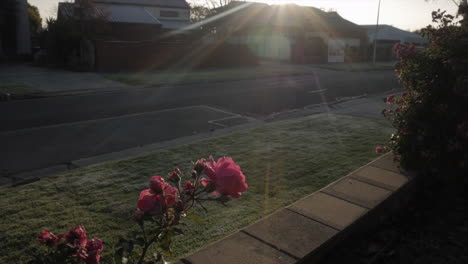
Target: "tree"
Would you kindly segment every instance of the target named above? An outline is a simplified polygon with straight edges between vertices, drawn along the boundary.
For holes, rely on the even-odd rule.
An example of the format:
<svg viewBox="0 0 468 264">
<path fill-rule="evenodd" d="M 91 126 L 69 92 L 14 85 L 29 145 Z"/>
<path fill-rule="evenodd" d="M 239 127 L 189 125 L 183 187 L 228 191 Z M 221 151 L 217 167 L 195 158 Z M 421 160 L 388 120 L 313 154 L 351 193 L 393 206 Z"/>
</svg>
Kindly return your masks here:
<svg viewBox="0 0 468 264">
<path fill-rule="evenodd" d="M 201 5 L 192 5 L 191 8 L 190 18 L 192 22 L 196 22 L 200 21 L 204 19 L 210 15 L 211 11 L 208 7 Z"/>
<path fill-rule="evenodd" d="M 28 2 L 28 13 L 30 24 L 30 30 L 32 35 L 34 35 L 39 32 L 42 28 L 42 19 L 39 12 L 38 8 L 36 6 L 30 5 Z"/>
<path fill-rule="evenodd" d="M 205 0 L 206 2 L 206 6 L 207 6 L 213 9 L 229 5 L 230 3 L 236 1 L 234 0 Z"/>
</svg>

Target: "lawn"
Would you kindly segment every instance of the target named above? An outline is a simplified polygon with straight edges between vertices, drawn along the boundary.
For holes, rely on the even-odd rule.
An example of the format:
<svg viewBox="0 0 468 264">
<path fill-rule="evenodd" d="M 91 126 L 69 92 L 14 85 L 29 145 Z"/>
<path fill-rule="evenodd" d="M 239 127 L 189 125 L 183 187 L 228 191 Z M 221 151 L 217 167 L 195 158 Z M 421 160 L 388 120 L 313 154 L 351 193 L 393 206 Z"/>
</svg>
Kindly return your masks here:
<svg viewBox="0 0 468 264">
<path fill-rule="evenodd" d="M 24 94 L 37 93 L 42 91 L 30 87 L 22 83 L 17 82 L 13 82 L 4 80 L 0 80 L 0 94 L 7 94 L 5 93 L 14 94 Z"/>
<path fill-rule="evenodd" d="M 176 83 L 189 83 L 211 81 L 223 81 L 249 79 L 286 75 L 291 75 L 310 74 L 313 70 L 306 67 L 291 65 L 281 65 L 277 66 L 273 65 L 261 65 L 254 67 L 249 67 L 225 69 L 187 70 L 162 71 L 130 73 L 123 73 L 105 74 L 104 77 L 116 81 L 131 85 L 160 85 Z"/>
<path fill-rule="evenodd" d="M 387 121 L 329 114 L 321 114 L 298 119 L 275 122 L 250 130 L 159 151 L 145 156 L 88 167 L 49 177 L 31 184 L 17 187 L 0 187 L 0 263 L 26 263 L 30 258 L 29 253 L 38 248 L 36 237 L 41 229 L 48 228 L 57 232 L 64 232 L 71 226 L 81 224 L 86 226 L 89 235 L 102 238 L 105 242 L 104 263 L 109 263 L 112 246 L 124 234 L 138 229 L 131 219 L 140 191 L 146 187 L 149 177 L 156 174 L 165 175 L 176 166 L 187 169 L 191 160 L 212 155 L 216 157 L 231 156 L 243 169 L 250 187 L 240 199 L 230 202 L 227 207 L 216 204 L 206 204 L 209 211 L 207 215 L 201 210 L 196 213 L 202 217 L 201 223 L 188 222 L 185 235 L 177 238 L 175 249 L 178 258 L 186 255 L 200 247 L 234 232 L 258 219 L 311 193 L 375 158 L 374 146 L 384 141 L 392 131 Z"/>
<path fill-rule="evenodd" d="M 346 71 L 362 71 L 383 70 L 393 70 L 395 67 L 395 62 L 376 62 L 376 64 L 375 65 L 369 62 L 364 62 L 362 63 L 332 63 L 317 65 L 317 67 L 331 70 Z"/>
</svg>

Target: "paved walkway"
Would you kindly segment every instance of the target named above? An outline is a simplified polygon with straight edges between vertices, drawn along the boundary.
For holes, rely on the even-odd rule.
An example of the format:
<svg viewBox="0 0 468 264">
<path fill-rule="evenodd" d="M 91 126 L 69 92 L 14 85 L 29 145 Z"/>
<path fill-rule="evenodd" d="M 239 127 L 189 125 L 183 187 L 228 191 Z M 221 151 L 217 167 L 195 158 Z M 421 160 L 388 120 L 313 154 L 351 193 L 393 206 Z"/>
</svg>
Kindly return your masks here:
<svg viewBox="0 0 468 264">
<path fill-rule="evenodd" d="M 318 191 L 304 198 L 217 242 L 205 247 L 177 263 L 178 264 L 190 263 L 194 264 L 237 263 L 251 264 L 258 263 L 271 264 L 318 263 L 323 256 L 332 251 L 335 245 L 345 239 L 351 234 L 365 230 L 379 224 L 381 220 L 391 215 L 406 203 L 414 189 L 414 176 L 405 171 L 401 171 L 392 160 L 393 155 L 389 153 L 364 166 Z"/>
</svg>

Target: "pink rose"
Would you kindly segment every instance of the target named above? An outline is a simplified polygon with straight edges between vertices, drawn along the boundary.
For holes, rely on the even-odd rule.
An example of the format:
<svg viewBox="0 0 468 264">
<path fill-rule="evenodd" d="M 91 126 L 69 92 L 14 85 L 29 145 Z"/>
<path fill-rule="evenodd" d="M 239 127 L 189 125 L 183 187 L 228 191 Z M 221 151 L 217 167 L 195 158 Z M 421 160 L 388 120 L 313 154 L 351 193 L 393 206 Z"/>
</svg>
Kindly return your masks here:
<svg viewBox="0 0 468 264">
<path fill-rule="evenodd" d="M 153 176 L 150 180 L 149 185 L 150 189 L 157 193 L 161 193 L 163 191 L 167 184 L 164 179 L 160 176 Z"/>
<path fill-rule="evenodd" d="M 389 95 L 391 96 L 388 96 L 386 100 L 386 104 L 393 104 L 394 102 L 394 100 L 395 96 L 393 95 Z"/>
<path fill-rule="evenodd" d="M 191 181 L 187 181 L 184 187 L 184 191 L 189 192 L 193 191 L 195 187 Z"/>
<path fill-rule="evenodd" d="M 43 229 L 38 237 L 39 244 L 40 243 L 49 246 L 55 246 L 53 245 L 57 244 L 60 239 L 60 238 L 56 236 L 47 229 Z"/>
<path fill-rule="evenodd" d="M 177 189 L 171 186 L 172 185 L 167 185 L 165 189 L 164 190 L 164 194 L 165 202 L 168 207 L 172 207 L 176 201 L 177 196 L 178 197 L 177 193 Z"/>
<path fill-rule="evenodd" d="M 381 146 L 377 146 L 375 149 L 376 154 L 382 154 L 383 150 L 383 147 Z"/>
<path fill-rule="evenodd" d="M 94 238 L 92 239 L 87 241 L 86 247 L 87 255 L 85 262 L 88 264 L 99 264 L 102 251 L 103 251 L 103 245 L 102 241 L 98 238 Z"/>
<path fill-rule="evenodd" d="M 67 242 L 73 246 L 76 246 L 84 248 L 85 247 L 87 242 L 86 235 L 86 231 L 84 226 L 74 226 L 76 227 L 72 227 L 65 235 L 65 238 Z"/>
<path fill-rule="evenodd" d="M 223 195 L 230 196 L 237 198 L 244 192 L 247 190 L 248 186 L 245 181 L 245 177 L 240 168 L 230 157 L 226 157 L 220 158 L 216 163 L 212 156 L 211 158 L 210 162 L 205 163 L 205 168 L 204 173 L 208 176 L 208 180 L 212 182 L 216 187 L 216 191 Z M 210 184 L 204 180 L 203 184 Z"/>
<path fill-rule="evenodd" d="M 163 196 L 159 194 L 154 193 L 151 189 L 146 189 L 141 192 L 140 195 L 137 206 L 137 209 L 142 212 L 148 212 L 155 215 L 162 215 L 165 208 L 165 201 Z"/>
</svg>

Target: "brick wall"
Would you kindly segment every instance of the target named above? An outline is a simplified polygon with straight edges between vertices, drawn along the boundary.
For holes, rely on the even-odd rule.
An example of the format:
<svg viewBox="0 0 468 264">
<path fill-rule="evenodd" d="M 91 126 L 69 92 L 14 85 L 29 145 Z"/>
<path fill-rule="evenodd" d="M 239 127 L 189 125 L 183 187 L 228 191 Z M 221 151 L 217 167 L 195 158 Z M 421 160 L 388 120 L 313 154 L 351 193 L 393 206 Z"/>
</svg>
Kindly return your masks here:
<svg viewBox="0 0 468 264">
<path fill-rule="evenodd" d="M 155 70 L 181 68 L 222 67 L 250 65 L 254 65 L 258 62 L 255 57 L 248 48 L 242 45 L 220 44 L 204 44 L 200 42 L 191 42 L 185 43 L 169 42 L 147 41 L 134 42 L 128 41 L 106 41 L 100 40 L 95 42 L 96 46 L 96 70 L 102 72 L 125 71 L 132 71 Z"/>
</svg>

